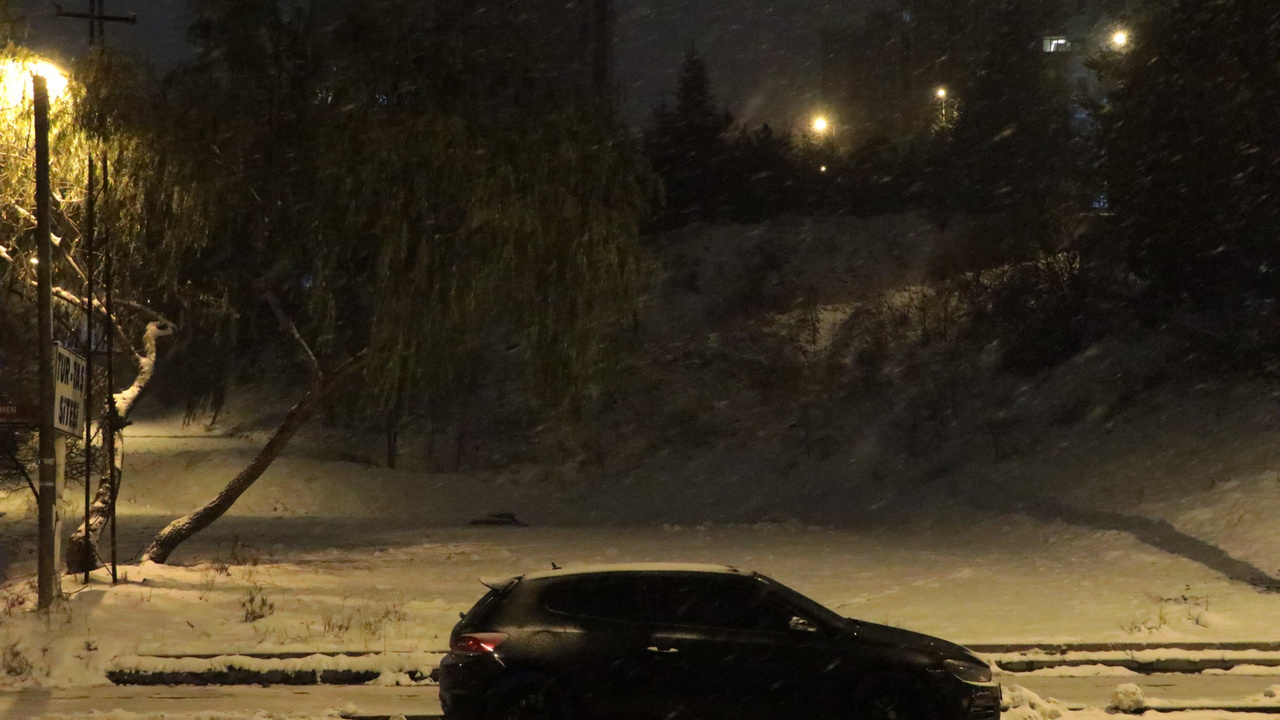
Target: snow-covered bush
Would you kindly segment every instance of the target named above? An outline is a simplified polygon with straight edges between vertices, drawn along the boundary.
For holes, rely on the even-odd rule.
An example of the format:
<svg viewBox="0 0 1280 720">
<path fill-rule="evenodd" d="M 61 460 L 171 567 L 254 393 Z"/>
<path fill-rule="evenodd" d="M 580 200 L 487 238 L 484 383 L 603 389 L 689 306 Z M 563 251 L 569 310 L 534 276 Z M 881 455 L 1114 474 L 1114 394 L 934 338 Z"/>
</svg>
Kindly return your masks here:
<svg viewBox="0 0 1280 720">
<path fill-rule="evenodd" d="M 1113 693 L 1111 707 L 1118 711 L 1134 713 L 1143 710 L 1146 706 L 1144 694 L 1141 688 L 1135 684 L 1127 683 L 1116 687 Z"/>
</svg>

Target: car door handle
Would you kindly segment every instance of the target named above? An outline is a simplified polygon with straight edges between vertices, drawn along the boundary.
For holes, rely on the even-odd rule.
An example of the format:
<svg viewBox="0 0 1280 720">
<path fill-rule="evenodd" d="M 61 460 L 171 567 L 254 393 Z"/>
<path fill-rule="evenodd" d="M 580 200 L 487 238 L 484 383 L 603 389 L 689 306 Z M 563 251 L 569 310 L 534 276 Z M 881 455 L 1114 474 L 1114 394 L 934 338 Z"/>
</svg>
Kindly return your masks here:
<svg viewBox="0 0 1280 720">
<path fill-rule="evenodd" d="M 650 652 L 661 654 L 675 654 L 679 652 L 678 648 L 671 647 L 663 648 L 655 646 L 650 646 L 646 649 Z"/>
</svg>

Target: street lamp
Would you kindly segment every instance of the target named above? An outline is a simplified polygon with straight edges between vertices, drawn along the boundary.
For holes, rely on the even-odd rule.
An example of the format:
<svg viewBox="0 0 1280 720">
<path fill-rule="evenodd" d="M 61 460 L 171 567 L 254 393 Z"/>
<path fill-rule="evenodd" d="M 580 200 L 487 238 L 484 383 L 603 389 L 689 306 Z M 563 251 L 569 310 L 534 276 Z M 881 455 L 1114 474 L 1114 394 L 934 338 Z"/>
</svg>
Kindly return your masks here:
<svg viewBox="0 0 1280 720">
<path fill-rule="evenodd" d="M 948 92 L 945 87 L 941 87 L 936 90 L 936 95 L 940 100 L 944 100 L 947 98 Z"/>
<path fill-rule="evenodd" d="M 948 99 L 949 93 L 947 87 L 943 86 L 936 89 L 935 94 L 940 104 L 941 118 L 941 127 L 945 128 L 948 124 Z"/>
<path fill-rule="evenodd" d="M 1121 49 L 1127 46 L 1129 42 L 1129 35 L 1127 31 L 1123 30 L 1117 30 L 1111 37 L 1112 45 L 1117 49 Z"/>
<path fill-rule="evenodd" d="M 0 97 L 7 108 L 19 107 L 34 96 L 32 76 L 39 76 L 45 79 L 50 101 L 55 101 L 65 94 L 69 83 L 66 73 L 51 62 L 41 59 L 9 59 L 0 62 Z"/>
<path fill-rule="evenodd" d="M 830 122 L 825 116 L 818 116 L 813 119 L 812 128 L 815 134 L 821 135 L 827 133 L 830 129 Z"/>
</svg>

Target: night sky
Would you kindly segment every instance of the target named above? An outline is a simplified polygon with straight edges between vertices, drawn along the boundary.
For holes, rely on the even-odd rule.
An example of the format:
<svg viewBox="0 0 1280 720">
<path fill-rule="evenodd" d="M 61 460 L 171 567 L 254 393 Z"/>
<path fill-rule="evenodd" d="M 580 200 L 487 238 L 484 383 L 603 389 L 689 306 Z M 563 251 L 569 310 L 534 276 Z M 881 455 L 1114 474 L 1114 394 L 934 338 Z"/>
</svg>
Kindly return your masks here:
<svg viewBox="0 0 1280 720">
<path fill-rule="evenodd" d="M 815 107 L 820 70 L 818 54 L 821 25 L 849 17 L 870 0 L 616 0 L 618 15 L 618 74 L 626 117 L 634 124 L 647 122 L 651 108 L 675 87 L 675 72 L 685 51 L 695 44 L 708 62 L 721 101 L 743 121 L 781 123 L 806 119 Z M 113 25 L 108 30 L 111 45 L 142 54 L 160 67 L 172 66 L 190 53 L 185 40 L 186 0 L 106 0 L 108 14 L 138 14 L 138 26 Z M 31 26 L 30 44 L 42 53 L 64 57 L 83 48 L 88 32 L 83 22 L 54 19 L 51 3 L 35 0 L 18 1 Z M 65 10 L 87 10 L 87 0 L 63 0 Z"/>
<path fill-rule="evenodd" d="M 695 44 L 707 62 L 720 99 L 743 121 L 780 123 L 806 120 L 815 108 L 820 77 L 819 47 L 820 30 L 825 23 L 842 23 L 869 4 L 869 0 L 618 0 L 618 74 L 624 90 L 624 107 L 630 120 L 646 122 L 649 110 L 675 87 L 676 71 L 686 49 Z"/>
</svg>

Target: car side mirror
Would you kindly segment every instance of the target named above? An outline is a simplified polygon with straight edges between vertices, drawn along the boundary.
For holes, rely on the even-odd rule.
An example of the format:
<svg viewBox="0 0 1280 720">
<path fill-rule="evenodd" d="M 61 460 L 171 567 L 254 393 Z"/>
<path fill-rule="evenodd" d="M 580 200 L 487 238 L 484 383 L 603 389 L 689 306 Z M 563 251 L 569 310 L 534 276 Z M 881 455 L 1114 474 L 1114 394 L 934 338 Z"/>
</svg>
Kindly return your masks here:
<svg viewBox="0 0 1280 720">
<path fill-rule="evenodd" d="M 817 627 L 810 621 L 802 617 L 795 616 L 790 619 L 788 626 L 789 630 L 795 632 L 804 632 L 809 633 L 817 631 Z"/>
</svg>

